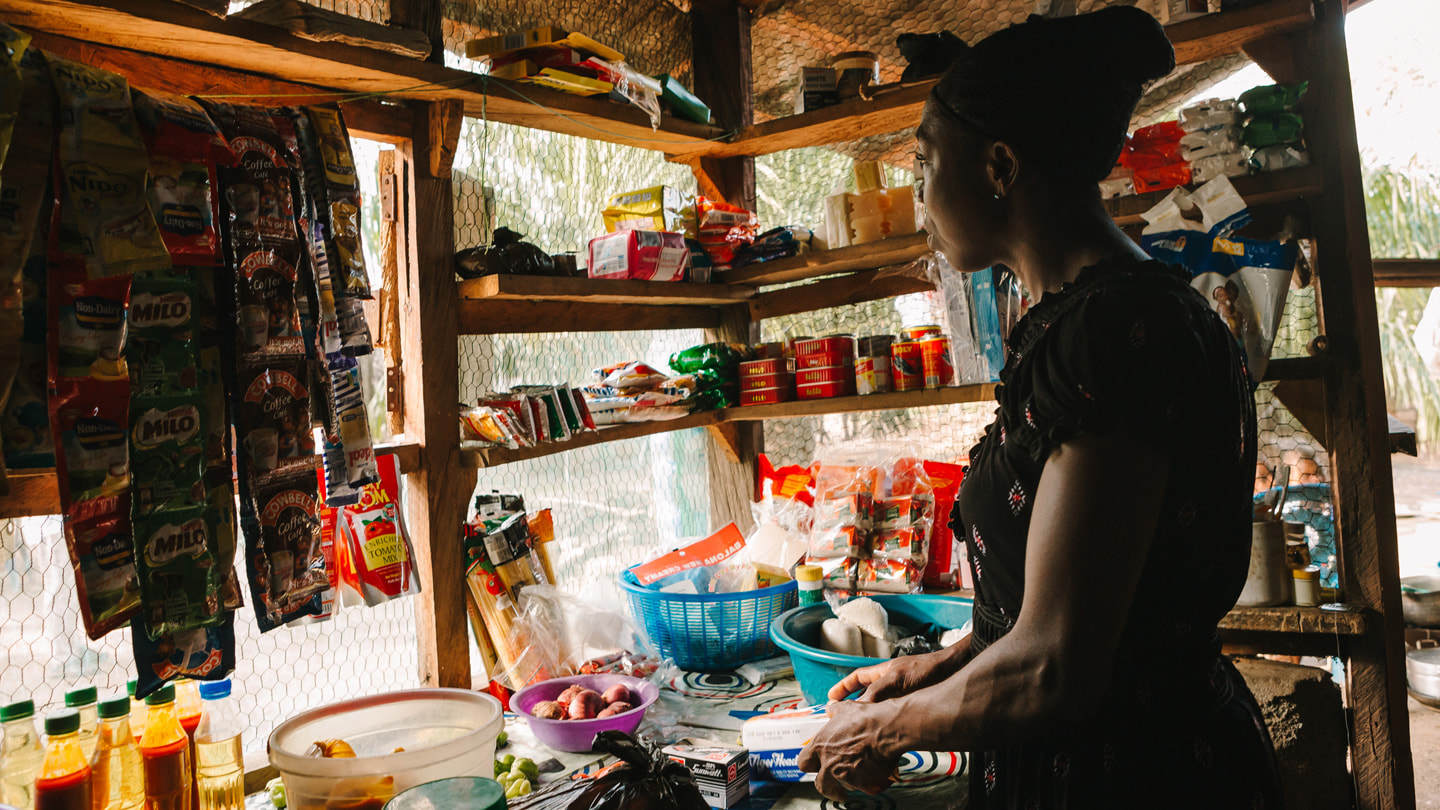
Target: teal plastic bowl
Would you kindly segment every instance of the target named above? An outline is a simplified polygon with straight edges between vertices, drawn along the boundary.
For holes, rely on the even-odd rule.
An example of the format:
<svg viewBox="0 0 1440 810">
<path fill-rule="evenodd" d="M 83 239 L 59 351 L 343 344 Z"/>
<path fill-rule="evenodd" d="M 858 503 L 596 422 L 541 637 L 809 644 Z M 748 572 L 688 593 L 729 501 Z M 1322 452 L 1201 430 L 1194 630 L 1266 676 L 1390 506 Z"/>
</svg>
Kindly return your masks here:
<svg viewBox="0 0 1440 810">
<path fill-rule="evenodd" d="M 790 654 L 796 678 L 807 702 L 812 705 L 826 703 L 828 690 L 856 669 L 880 663 L 887 659 L 852 656 L 829 652 L 820 648 L 821 624 L 834 616 L 829 604 L 824 603 L 792 609 L 774 619 L 770 627 L 770 634 L 776 645 Z M 971 618 L 973 603 L 971 599 L 945 596 L 913 594 L 909 595 L 884 595 L 871 597 L 886 610 L 891 624 L 918 631 L 929 624 L 943 630 L 962 627 Z"/>
</svg>

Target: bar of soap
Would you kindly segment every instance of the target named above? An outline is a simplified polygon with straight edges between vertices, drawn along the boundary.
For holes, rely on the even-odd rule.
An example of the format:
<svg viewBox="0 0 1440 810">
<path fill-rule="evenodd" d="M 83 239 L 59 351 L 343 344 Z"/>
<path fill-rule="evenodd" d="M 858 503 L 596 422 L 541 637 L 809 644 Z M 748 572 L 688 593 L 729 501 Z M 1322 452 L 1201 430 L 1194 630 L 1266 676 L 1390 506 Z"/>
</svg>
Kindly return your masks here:
<svg viewBox="0 0 1440 810">
<path fill-rule="evenodd" d="M 861 630 L 854 625 L 841 619 L 833 618 L 827 620 L 822 624 L 821 633 L 821 648 L 829 652 L 862 657 L 865 653 Z"/>
</svg>

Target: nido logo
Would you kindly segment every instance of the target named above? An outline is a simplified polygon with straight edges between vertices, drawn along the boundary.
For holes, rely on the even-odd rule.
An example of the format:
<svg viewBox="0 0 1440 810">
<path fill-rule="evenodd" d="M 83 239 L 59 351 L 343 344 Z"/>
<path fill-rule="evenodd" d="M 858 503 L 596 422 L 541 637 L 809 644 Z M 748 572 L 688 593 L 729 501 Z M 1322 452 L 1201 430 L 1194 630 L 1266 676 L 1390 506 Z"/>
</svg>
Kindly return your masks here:
<svg viewBox="0 0 1440 810">
<path fill-rule="evenodd" d="M 168 523 L 156 530 L 145 547 L 145 560 L 151 568 L 159 567 L 182 556 L 200 557 L 205 551 L 208 539 L 205 523 L 203 519 L 195 519 L 178 526 Z"/>
<path fill-rule="evenodd" d="M 190 297 L 182 292 L 159 294 L 141 293 L 134 296 L 131 303 L 130 312 L 131 324 L 136 328 L 172 327 L 181 326 L 189 321 L 192 306 Z"/>
<path fill-rule="evenodd" d="M 199 413 L 197 407 L 186 405 L 166 411 L 151 409 L 144 414 L 136 425 L 134 435 L 136 445 L 142 447 L 153 447 L 168 442 L 183 444 L 195 436 L 199 428 Z"/>
<path fill-rule="evenodd" d="M 81 194 L 98 195 L 104 197 L 127 197 L 135 194 L 136 186 L 124 176 L 111 174 L 101 167 L 89 164 L 74 165 L 66 174 L 68 190 Z"/>
</svg>

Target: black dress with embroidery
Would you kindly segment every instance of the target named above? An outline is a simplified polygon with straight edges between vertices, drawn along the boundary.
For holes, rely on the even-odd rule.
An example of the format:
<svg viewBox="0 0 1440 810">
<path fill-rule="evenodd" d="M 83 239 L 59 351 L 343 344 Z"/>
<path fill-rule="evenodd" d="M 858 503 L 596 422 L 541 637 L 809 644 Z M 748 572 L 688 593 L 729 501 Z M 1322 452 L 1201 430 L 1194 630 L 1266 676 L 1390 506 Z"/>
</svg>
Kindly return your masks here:
<svg viewBox="0 0 1440 810">
<path fill-rule="evenodd" d="M 971 808 L 1279 808 L 1280 801 L 1272 744 L 1253 697 L 1232 665 L 1220 653 L 1216 623 L 1233 607 L 1246 579 L 1250 546 L 1251 496 L 1256 455 L 1256 420 L 1249 379 L 1236 340 L 1181 273 L 1162 263 L 1124 257 L 1088 268 L 1060 292 L 1045 295 L 1014 328 L 997 398 L 996 418 L 973 451 L 951 525 L 967 543 L 977 591 L 973 649 L 979 651 L 1004 635 L 1022 610 L 1027 536 L 1035 492 L 1047 457 L 1056 446 L 1082 434 L 1123 433 L 1155 446 L 1168 457 L 1169 475 L 1159 522 L 1124 631 L 1112 682 L 1099 714 L 1004 750 L 975 752 L 971 760 Z"/>
</svg>

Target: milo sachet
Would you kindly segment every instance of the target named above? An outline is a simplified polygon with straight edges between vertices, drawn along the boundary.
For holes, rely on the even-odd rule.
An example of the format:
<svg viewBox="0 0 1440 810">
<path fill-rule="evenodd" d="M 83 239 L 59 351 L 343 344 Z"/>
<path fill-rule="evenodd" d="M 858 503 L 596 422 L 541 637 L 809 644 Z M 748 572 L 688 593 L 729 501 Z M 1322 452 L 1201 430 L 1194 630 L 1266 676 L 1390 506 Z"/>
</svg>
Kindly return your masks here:
<svg viewBox="0 0 1440 810">
<path fill-rule="evenodd" d="M 195 396 L 199 393 L 196 308 L 198 291 L 192 271 L 183 267 L 157 273 L 137 274 L 132 281 L 126 357 L 134 397 L 170 396 L 180 394 Z"/>
<path fill-rule="evenodd" d="M 122 76 L 48 54 L 46 58 L 61 115 L 58 143 L 61 211 L 58 250 L 82 263 L 91 278 L 169 268 L 170 261 L 145 194 L 148 159 L 133 111 L 128 83 Z"/>
<path fill-rule="evenodd" d="M 132 500 L 132 513 L 138 525 L 141 517 L 152 513 L 188 509 L 205 505 L 207 497 L 203 479 L 205 434 L 199 400 L 193 396 L 141 398 L 131 404 L 131 448 L 130 457 Z"/>
<path fill-rule="evenodd" d="M 219 624 L 224 618 L 220 596 L 221 581 L 215 526 L 217 515 L 203 502 L 194 508 L 159 511 L 134 519 L 136 557 L 142 598 L 142 614 L 151 639 Z"/>
</svg>

